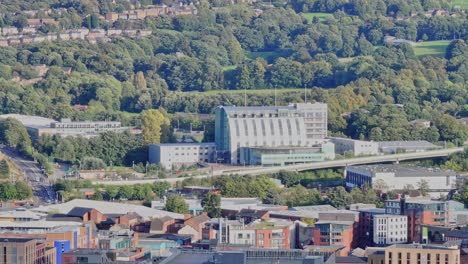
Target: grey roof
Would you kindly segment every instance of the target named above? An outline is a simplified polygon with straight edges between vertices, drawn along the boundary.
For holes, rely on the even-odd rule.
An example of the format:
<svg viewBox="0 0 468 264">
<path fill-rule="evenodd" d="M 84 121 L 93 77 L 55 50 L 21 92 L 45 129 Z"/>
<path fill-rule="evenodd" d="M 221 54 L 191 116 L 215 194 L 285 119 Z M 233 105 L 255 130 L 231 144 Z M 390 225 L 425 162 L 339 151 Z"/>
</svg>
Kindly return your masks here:
<svg viewBox="0 0 468 264">
<path fill-rule="evenodd" d="M 290 209 L 297 211 L 333 211 L 338 210 L 338 209 L 330 205 L 315 205 L 313 206 L 299 206 L 293 207 Z"/>
<path fill-rule="evenodd" d="M 22 238 L 6 237 L 1 237 L 1 234 L 0 236 L 0 243 L 10 242 L 13 243 L 23 243 L 28 242 L 34 240 L 33 238 Z"/>
<path fill-rule="evenodd" d="M 378 142 L 380 147 L 383 148 L 442 148 L 439 146 L 437 146 L 427 141 L 422 140 L 419 140 L 415 141 L 382 141 Z"/>
<path fill-rule="evenodd" d="M 184 215 L 161 210 L 154 209 L 139 205 L 112 202 L 100 201 L 87 200 L 83 199 L 75 199 L 65 203 L 46 206 L 41 206 L 30 210 L 41 212 L 52 212 L 56 211 L 59 213 L 66 214 L 70 212 L 74 207 L 80 207 L 93 208 L 106 215 L 113 214 L 118 214 L 122 215 L 126 214 L 130 212 L 136 212 L 146 220 L 152 218 L 157 218 L 165 216 L 171 217 L 175 219 L 184 219 Z"/>
<path fill-rule="evenodd" d="M 337 264 L 342 263 L 367 263 L 367 258 L 363 257 L 347 256 L 345 257 L 337 257 L 336 256 L 335 261 Z"/>
<path fill-rule="evenodd" d="M 38 116 L 33 116 L 17 114 L 3 114 L 5 115 L 0 115 L 0 118 L 5 118 L 3 119 L 9 118 L 13 118 L 17 120 L 22 123 L 25 127 L 34 128 L 43 128 L 50 127 L 50 123 L 55 122 L 55 120 Z"/>
<path fill-rule="evenodd" d="M 227 113 L 232 112 L 243 112 L 247 111 L 252 112 L 258 111 L 259 112 L 266 112 L 264 111 L 276 112 L 279 110 L 295 110 L 302 109 L 306 110 L 313 109 L 316 107 L 322 107 L 327 105 L 328 104 L 320 103 L 299 103 L 295 104 L 291 104 L 287 106 L 221 106 Z"/>
<path fill-rule="evenodd" d="M 452 170 L 447 170 L 439 168 L 433 167 L 425 167 L 413 165 L 389 164 L 378 164 L 374 165 L 370 165 L 350 166 L 347 167 L 356 170 L 364 171 L 372 173 L 388 173 L 392 172 L 395 173 L 395 177 L 429 177 L 452 176 L 456 176 L 456 172 Z"/>
<path fill-rule="evenodd" d="M 154 144 L 150 144 L 150 146 L 181 146 L 186 147 L 195 146 L 214 146 L 217 144 L 214 142 L 202 142 L 200 143 L 168 143 Z"/>
<path fill-rule="evenodd" d="M 82 217 L 84 214 L 89 212 L 93 209 L 92 208 L 78 207 L 74 207 L 74 208 L 66 214 L 69 216 Z"/>
</svg>

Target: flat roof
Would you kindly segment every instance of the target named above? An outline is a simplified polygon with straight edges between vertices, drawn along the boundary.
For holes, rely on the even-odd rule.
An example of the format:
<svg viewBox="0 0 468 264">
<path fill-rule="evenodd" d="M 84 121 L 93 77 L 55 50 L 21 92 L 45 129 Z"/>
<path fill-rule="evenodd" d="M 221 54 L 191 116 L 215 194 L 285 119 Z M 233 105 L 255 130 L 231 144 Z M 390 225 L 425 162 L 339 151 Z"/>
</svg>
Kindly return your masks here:
<svg viewBox="0 0 468 264">
<path fill-rule="evenodd" d="M 56 122 L 55 120 L 43 117 L 38 116 L 34 116 L 18 114 L 3 114 L 5 115 L 0 115 L 0 118 L 4 119 L 9 118 L 13 118 L 17 120 L 22 123 L 25 127 L 32 128 L 49 128 L 51 123 Z"/>
<path fill-rule="evenodd" d="M 356 170 L 365 171 L 372 173 L 395 173 L 395 177 L 432 177 L 451 176 L 455 176 L 458 174 L 452 170 L 447 170 L 439 168 L 433 167 L 426 167 L 414 165 L 389 164 L 377 164 L 375 165 L 368 165 L 350 166 L 346 167 Z"/>
<path fill-rule="evenodd" d="M 291 104 L 287 106 L 219 106 L 222 108 L 227 112 L 248 111 L 269 111 L 290 110 L 298 110 L 303 109 L 307 110 L 309 109 L 313 109 L 317 107 L 325 107 L 328 105 L 325 103 L 298 103 L 294 104 Z"/>
<path fill-rule="evenodd" d="M 176 219 L 185 219 L 183 214 L 174 213 L 162 210 L 159 210 L 140 205 L 136 205 L 124 203 L 120 203 L 103 201 L 97 201 L 81 199 L 75 199 L 61 204 L 56 204 L 48 206 L 41 206 L 32 210 L 40 212 L 48 212 L 57 211 L 58 213 L 67 214 L 76 207 L 80 207 L 93 208 L 106 215 L 109 214 L 118 214 L 123 215 L 132 212 L 136 212 L 141 216 L 146 219 L 155 218 L 160 218 L 166 216 Z"/>
<path fill-rule="evenodd" d="M 28 242 L 36 239 L 32 238 L 22 238 L 6 237 L 1 237 L 1 234 L 0 237 L 0 243 L 10 242 L 13 243 L 21 243 Z"/>
<path fill-rule="evenodd" d="M 182 147 L 189 146 L 214 146 L 217 144 L 214 142 L 204 142 L 198 143 L 194 142 L 192 143 L 171 143 L 153 144 L 149 144 L 149 146 L 184 146 Z"/>
<path fill-rule="evenodd" d="M 441 147 L 424 140 L 417 140 L 415 141 L 382 141 L 378 142 L 380 147 L 383 148 L 397 147 L 406 148 L 412 148 L 417 147 L 422 148 L 426 147 L 427 148 L 441 148 Z"/>
<path fill-rule="evenodd" d="M 45 229 L 63 226 L 80 226 L 83 224 L 81 223 L 76 222 L 56 221 L 47 221 L 42 220 L 38 221 L 32 221 L 20 222 L 4 221 L 0 221 L 0 228 L 21 228 L 40 229 Z"/>
<path fill-rule="evenodd" d="M 407 218 L 407 216 L 405 215 L 400 215 L 384 214 L 378 214 L 376 215 L 375 216 L 375 217 L 380 218 L 397 218 L 402 217 Z"/>
</svg>

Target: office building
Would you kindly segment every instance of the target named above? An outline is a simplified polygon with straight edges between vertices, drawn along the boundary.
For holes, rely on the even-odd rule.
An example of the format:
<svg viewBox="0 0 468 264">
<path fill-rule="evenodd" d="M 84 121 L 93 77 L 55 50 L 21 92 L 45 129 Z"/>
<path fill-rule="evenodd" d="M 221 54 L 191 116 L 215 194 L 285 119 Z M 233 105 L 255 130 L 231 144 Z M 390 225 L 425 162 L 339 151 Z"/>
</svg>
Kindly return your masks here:
<svg viewBox="0 0 468 264">
<path fill-rule="evenodd" d="M 172 144 L 149 144 L 149 162 L 151 163 L 160 164 L 164 168 L 169 170 L 173 168 L 177 168 L 183 165 L 191 165 L 201 163 L 213 162 L 215 157 L 216 147 L 215 143 L 176 143 Z"/>
<path fill-rule="evenodd" d="M 366 184 L 370 186 L 373 186 L 384 183 L 388 190 L 403 190 L 407 185 L 411 185 L 415 188 L 417 188 L 419 183 L 424 180 L 428 183 L 429 193 L 434 196 L 440 197 L 440 194 L 446 194 L 456 186 L 456 172 L 451 170 L 446 170 L 438 168 L 424 167 L 411 165 L 389 164 L 380 164 L 376 165 L 348 166 L 345 173 L 346 177 L 346 187 L 350 189 L 356 187 L 360 187 Z"/>
<path fill-rule="evenodd" d="M 449 247 L 438 245 L 431 245 L 409 244 L 400 244 L 389 246 L 385 248 L 385 258 L 384 263 L 389 264 L 396 264 L 405 263 L 418 264 L 416 263 L 425 264 L 433 263 L 444 264 L 462 264 L 460 261 L 460 250 L 455 247 Z"/>
<path fill-rule="evenodd" d="M 329 137 L 330 141 L 334 144 L 335 148 L 335 153 L 341 155 L 350 154 L 355 156 L 359 156 L 378 155 L 379 153 L 379 144 L 376 142 L 351 139 L 347 138 Z"/>
<path fill-rule="evenodd" d="M 397 215 L 378 214 L 374 215 L 373 226 L 373 242 L 377 245 L 402 244 L 407 242 L 407 216 Z"/>
<path fill-rule="evenodd" d="M 227 163 L 236 164 L 241 164 L 248 163 L 250 159 L 244 158 L 241 154 L 241 148 L 257 148 L 261 147 L 265 148 L 310 147 L 318 145 L 322 143 L 327 135 L 327 105 L 322 103 L 301 103 L 287 106 L 271 107 L 249 107 L 221 106 L 216 109 L 215 124 L 215 138 L 217 151 L 217 158 Z"/>
<path fill-rule="evenodd" d="M 45 244 L 41 243 L 34 239 L 30 238 L 24 238 L 0 237 L 0 264 L 9 264 L 13 263 L 24 264 L 34 264 L 38 263 L 49 264 L 56 264 L 56 253 L 55 248 L 46 247 Z"/>
</svg>

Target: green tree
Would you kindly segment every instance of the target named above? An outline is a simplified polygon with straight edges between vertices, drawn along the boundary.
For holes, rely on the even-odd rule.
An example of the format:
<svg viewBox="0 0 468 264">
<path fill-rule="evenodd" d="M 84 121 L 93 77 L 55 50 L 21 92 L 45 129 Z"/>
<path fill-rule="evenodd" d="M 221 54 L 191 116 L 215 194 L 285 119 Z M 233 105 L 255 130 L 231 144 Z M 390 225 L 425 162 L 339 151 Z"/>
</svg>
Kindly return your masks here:
<svg viewBox="0 0 468 264">
<path fill-rule="evenodd" d="M 109 198 L 110 200 L 114 200 L 117 196 L 119 193 L 119 188 L 117 186 L 111 185 L 106 185 L 105 188 L 105 192 Z"/>
<path fill-rule="evenodd" d="M 335 207 L 339 208 L 343 208 L 348 205 L 350 205 L 353 201 L 353 197 L 344 189 L 346 188 L 339 186 L 341 187 L 332 188 L 327 191 L 327 199 L 329 204 Z"/>
<path fill-rule="evenodd" d="M 278 190 L 274 188 L 267 190 L 267 192 L 266 196 L 263 200 L 263 203 L 267 204 L 271 204 L 278 205 L 283 204 L 283 200 Z"/>
<path fill-rule="evenodd" d="M 180 213 L 183 214 L 188 213 L 189 207 L 185 200 L 182 196 L 178 195 L 172 195 L 167 198 L 167 199 L 165 207 L 165 210 L 176 213 Z"/>
<path fill-rule="evenodd" d="M 166 193 L 171 187 L 170 183 L 166 182 L 167 181 L 164 181 L 160 182 L 154 182 L 152 188 L 154 193 L 159 197 L 161 197 L 165 195 Z"/>
<path fill-rule="evenodd" d="M 216 218 L 221 216 L 221 195 L 209 192 L 206 196 L 202 199 L 201 204 L 204 209 L 204 211 L 208 213 L 208 216 L 212 218 Z"/>
<path fill-rule="evenodd" d="M 119 199 L 132 199 L 134 191 L 133 187 L 128 185 L 123 185 L 125 186 L 121 186 L 119 189 L 118 195 Z"/>
<path fill-rule="evenodd" d="M 427 180 L 421 179 L 423 180 L 421 180 L 417 183 L 418 189 L 423 196 L 426 196 L 429 191 L 429 184 Z"/>
<path fill-rule="evenodd" d="M 152 110 L 146 110 L 142 112 L 141 116 L 143 129 L 142 130 L 143 141 L 147 144 L 156 144 L 161 143 L 162 129 L 161 131 L 161 126 L 170 124 L 169 119 L 162 114 L 160 110 L 150 109 Z"/>
</svg>

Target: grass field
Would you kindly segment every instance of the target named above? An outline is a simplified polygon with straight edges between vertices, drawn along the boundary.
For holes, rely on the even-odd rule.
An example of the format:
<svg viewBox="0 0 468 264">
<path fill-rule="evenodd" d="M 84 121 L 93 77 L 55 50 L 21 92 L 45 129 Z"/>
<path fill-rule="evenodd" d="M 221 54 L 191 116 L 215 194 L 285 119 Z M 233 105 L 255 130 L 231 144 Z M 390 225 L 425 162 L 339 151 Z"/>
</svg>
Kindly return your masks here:
<svg viewBox="0 0 468 264">
<path fill-rule="evenodd" d="M 229 65 L 231 66 L 226 66 L 222 67 L 223 72 L 224 72 L 236 69 L 237 66 L 235 65 Z"/>
<path fill-rule="evenodd" d="M 459 6 L 463 9 L 468 9 L 468 0 L 452 0 L 452 4 L 455 8 L 455 6 Z"/>
<path fill-rule="evenodd" d="M 323 21 L 328 17 L 334 16 L 330 13 L 310 12 L 308 13 L 302 13 L 303 16 L 307 19 L 309 23 L 312 23 L 314 17 L 318 17 L 320 21 Z"/>
<path fill-rule="evenodd" d="M 451 41 L 447 40 L 442 40 L 438 41 L 432 41 L 420 42 L 413 46 L 414 51 L 416 56 L 424 56 L 428 55 L 438 57 L 444 57 L 446 52 L 446 50 Z"/>
</svg>

